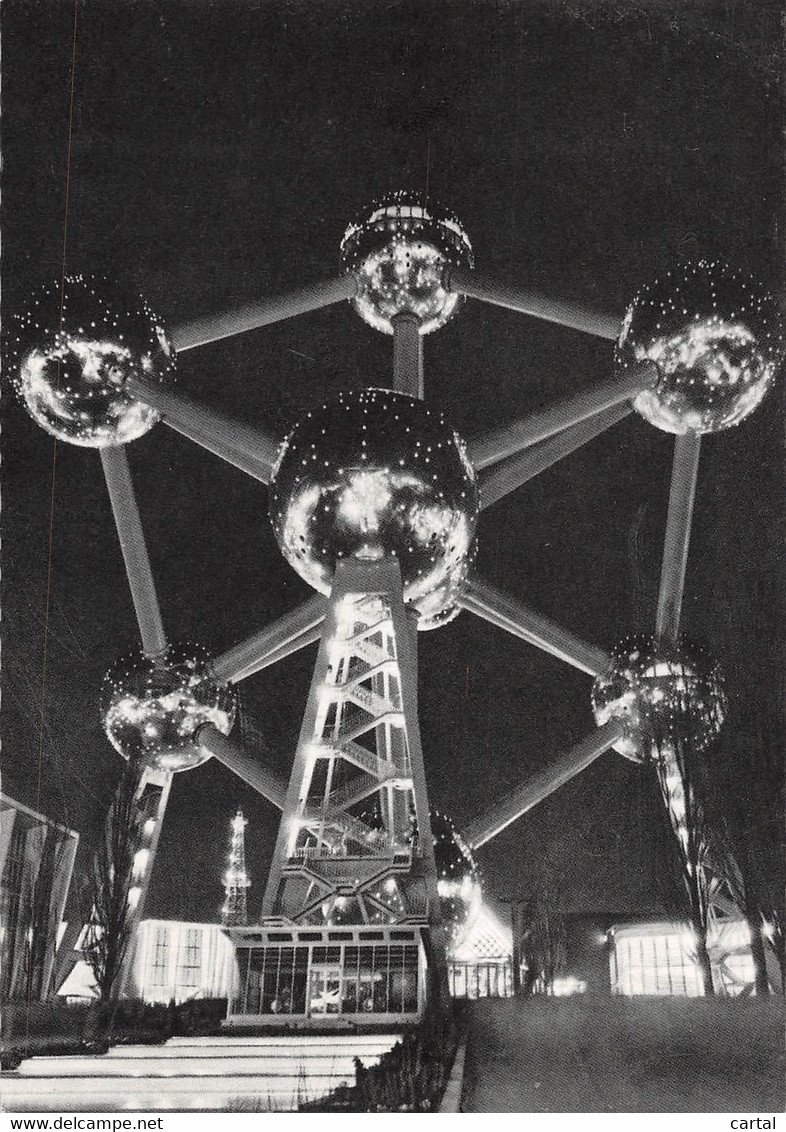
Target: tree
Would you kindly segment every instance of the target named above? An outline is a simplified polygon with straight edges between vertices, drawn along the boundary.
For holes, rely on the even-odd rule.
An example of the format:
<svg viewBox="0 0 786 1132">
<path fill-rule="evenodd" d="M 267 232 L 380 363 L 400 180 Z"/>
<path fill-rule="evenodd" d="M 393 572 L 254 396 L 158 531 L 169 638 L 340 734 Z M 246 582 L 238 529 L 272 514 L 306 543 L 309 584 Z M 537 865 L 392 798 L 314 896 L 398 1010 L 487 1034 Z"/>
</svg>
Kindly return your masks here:
<svg viewBox="0 0 786 1132">
<path fill-rule="evenodd" d="M 522 909 L 518 922 L 520 926 L 520 952 L 525 968 L 525 974 L 521 990 L 524 995 L 534 993 L 539 983 L 546 995 L 552 994 L 555 977 L 565 969 L 567 955 L 564 917 L 560 909 L 561 899 L 559 889 L 547 884 L 540 884 Z"/>
<path fill-rule="evenodd" d="M 681 916 L 693 927 L 695 957 L 700 971 L 704 995 L 714 995 L 712 967 L 707 945 L 710 911 L 709 874 L 718 868 L 717 855 L 710 852 L 712 837 L 700 799 L 699 780 L 700 764 L 695 746 L 683 733 L 668 737 L 658 736 L 654 745 L 656 770 L 672 832 L 672 841 L 680 866 L 682 899 Z"/>
<path fill-rule="evenodd" d="M 748 922 L 756 979 L 756 994 L 767 994 L 772 983 L 783 989 L 786 969 L 784 951 L 784 921 L 786 917 L 786 835 L 783 824 L 784 787 L 780 728 L 776 720 L 763 713 L 757 713 L 752 732 L 746 735 L 732 734 L 723 743 L 724 762 L 713 776 L 705 803 L 713 814 L 713 824 L 721 830 L 727 853 L 735 862 L 738 881 L 735 897 Z M 766 961 L 770 950 L 777 964 L 776 969 Z"/>
<path fill-rule="evenodd" d="M 47 830 L 44 835 L 39 864 L 30 898 L 28 929 L 26 933 L 24 972 L 24 994 L 28 1001 L 40 1001 L 47 997 L 52 972 L 59 924 L 53 902 L 55 884 L 62 862 L 65 846 L 54 830 Z"/>
<path fill-rule="evenodd" d="M 141 769 L 131 761 L 124 765 L 123 774 L 109 811 L 102 838 L 94 856 L 88 880 L 88 890 L 93 905 L 83 952 L 94 974 L 101 1004 L 114 1004 L 121 991 L 121 977 L 125 960 L 131 940 L 134 923 L 133 907 L 130 898 L 133 882 L 134 859 L 140 840 L 142 817 L 137 797 Z"/>
</svg>

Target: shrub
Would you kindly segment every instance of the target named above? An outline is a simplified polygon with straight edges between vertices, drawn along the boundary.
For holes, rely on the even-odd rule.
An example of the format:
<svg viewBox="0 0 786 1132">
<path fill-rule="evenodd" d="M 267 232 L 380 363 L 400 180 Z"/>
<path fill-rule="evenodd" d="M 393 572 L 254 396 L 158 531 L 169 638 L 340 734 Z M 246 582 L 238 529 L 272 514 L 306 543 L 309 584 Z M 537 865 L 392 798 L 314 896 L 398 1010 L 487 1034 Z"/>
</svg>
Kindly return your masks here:
<svg viewBox="0 0 786 1132">
<path fill-rule="evenodd" d="M 222 1024 L 227 1012 L 227 998 L 206 998 L 189 1000 L 179 1004 L 175 1009 L 174 1026 L 173 1034 L 187 1036 L 211 1036 L 220 1033 Z"/>
<path fill-rule="evenodd" d="M 401 1041 L 382 1057 L 377 1065 L 365 1068 L 359 1059 L 355 1059 L 356 1081 L 352 1088 L 341 1087 L 321 1101 L 299 1106 L 301 1111 L 346 1111 L 369 1112 L 433 1111 L 437 1109 L 446 1085 L 458 1043 L 458 1027 L 450 1009 L 431 1008 L 419 1025 L 406 1033 Z"/>
</svg>

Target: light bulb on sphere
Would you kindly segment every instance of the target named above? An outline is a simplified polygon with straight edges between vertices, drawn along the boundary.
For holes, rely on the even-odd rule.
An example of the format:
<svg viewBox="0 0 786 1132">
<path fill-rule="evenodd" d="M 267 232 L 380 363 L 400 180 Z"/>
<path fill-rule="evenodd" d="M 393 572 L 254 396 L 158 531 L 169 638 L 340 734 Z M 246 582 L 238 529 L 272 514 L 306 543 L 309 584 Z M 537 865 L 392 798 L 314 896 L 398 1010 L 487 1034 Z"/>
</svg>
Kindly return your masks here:
<svg viewBox="0 0 786 1132">
<path fill-rule="evenodd" d="M 473 557 L 478 508 L 477 480 L 462 439 L 445 421 L 441 413 L 404 394 L 377 388 L 343 393 L 311 411 L 296 424 L 281 447 L 270 485 L 270 517 L 281 552 L 305 581 L 320 593 L 329 594 L 338 560 L 354 557 L 372 562 L 395 556 L 400 566 L 405 601 L 416 608 L 425 628 L 455 606 Z"/>
<path fill-rule="evenodd" d="M 756 409 L 771 386 L 783 359 L 782 321 L 776 300 L 748 276 L 723 264 L 703 260 L 681 266 L 641 288 L 625 315 L 616 350 L 616 362 L 621 367 L 650 360 L 657 365 L 659 377 L 656 387 L 641 391 L 633 400 L 634 408 L 658 429 L 675 434 L 717 432 L 737 425 Z"/>
<path fill-rule="evenodd" d="M 163 384 L 174 377 L 175 353 L 163 327 L 143 298 L 123 298 L 112 293 L 115 288 L 109 281 L 68 274 L 63 283 L 44 287 L 34 294 L 25 312 L 10 319 L 12 380 L 31 417 L 56 439 L 80 446 L 98 448 L 124 444 L 145 434 L 160 419 L 156 410 L 132 397 L 125 388 L 129 376 Z"/>
<path fill-rule="evenodd" d="M 482 890 L 479 871 L 470 848 L 458 832 L 450 818 L 433 810 L 430 815 L 437 875 L 437 888 L 440 901 L 441 917 L 448 937 L 449 945 L 455 947 L 461 943 L 479 911 L 482 898 Z"/>
<path fill-rule="evenodd" d="M 612 650 L 612 666 L 596 677 L 592 691 L 592 707 L 598 727 L 616 718 L 626 724 L 626 734 L 613 748 L 632 761 L 643 763 L 658 759 L 660 749 L 673 748 L 679 743 L 688 744 L 696 751 L 705 751 L 719 734 L 726 713 L 727 705 L 720 668 L 701 647 L 682 642 L 678 645 L 664 643 L 650 637 L 634 637 L 623 641 Z"/>
<path fill-rule="evenodd" d="M 155 769 L 174 772 L 192 769 L 206 761 L 211 755 L 193 742 L 195 733 L 203 724 L 212 724 L 223 734 L 229 734 L 235 719 L 236 701 L 233 689 L 215 680 L 210 671 L 210 657 L 207 650 L 193 644 L 170 645 L 161 657 L 149 658 L 139 649 L 121 659 L 106 673 L 101 690 L 101 709 L 107 738 L 122 757 Z"/>
<path fill-rule="evenodd" d="M 469 240 L 456 217 L 431 199 L 424 204 L 421 195 L 399 192 L 383 197 L 348 227 L 341 244 L 341 259 L 345 270 L 355 276 L 358 290 L 353 301 L 358 314 L 370 325 L 383 333 L 393 334 L 393 319 L 400 314 L 412 314 L 418 319 L 420 334 L 426 334 L 444 325 L 456 310 L 461 297 L 447 288 L 446 273 L 450 266 L 472 266 L 472 252 Z"/>
</svg>

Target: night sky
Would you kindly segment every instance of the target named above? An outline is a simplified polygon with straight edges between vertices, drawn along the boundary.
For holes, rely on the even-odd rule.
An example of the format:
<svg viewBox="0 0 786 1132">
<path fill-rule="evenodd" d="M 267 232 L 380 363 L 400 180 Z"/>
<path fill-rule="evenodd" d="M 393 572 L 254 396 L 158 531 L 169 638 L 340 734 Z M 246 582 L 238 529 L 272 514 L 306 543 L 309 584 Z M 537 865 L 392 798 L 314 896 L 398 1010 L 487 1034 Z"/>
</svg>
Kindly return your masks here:
<svg viewBox="0 0 786 1132">
<path fill-rule="evenodd" d="M 447 3 L 142 2 L 79 0 L 66 265 L 137 288 L 169 324 L 330 274 L 346 224 L 377 195 L 396 188 L 425 191 L 428 153 L 430 191 L 463 218 L 479 268 L 530 287 L 621 313 L 640 282 L 676 259 L 724 257 L 779 290 L 781 188 L 779 4 L 755 4 Z M 120 773 L 120 761 L 102 733 L 97 704 L 102 673 L 136 641 L 136 626 L 98 455 L 59 444 L 52 498 L 53 444 L 9 394 L 3 405 L 3 790 L 81 832 L 83 869 Z M 673 439 L 633 416 L 482 515 L 478 573 L 602 647 L 653 625 Z M 731 705 L 726 729 L 744 744 L 757 716 L 776 713 L 782 668 L 782 384 L 752 419 L 703 443 L 683 620 L 685 634 L 708 645 L 725 669 Z M 589 678 L 465 613 L 454 624 L 419 637 L 421 725 L 432 803 L 461 824 L 593 728 Z M 218 654 L 310 595 L 278 551 L 267 519 L 266 489 L 161 425 L 128 448 L 168 635 L 198 639 Z M 23 307 L 29 292 L 61 275 L 73 20 L 71 2 L 4 3 L 4 316 Z M 478 853 L 490 892 L 522 894 L 545 872 L 564 877 L 568 907 L 630 914 L 653 907 L 652 815 L 658 799 L 648 773 L 611 753 Z M 193 397 L 279 435 L 324 392 L 390 383 L 393 345 L 342 305 L 183 354 L 178 381 Z M 448 326 L 425 340 L 426 389 L 465 437 L 605 378 L 611 369 L 610 343 L 469 301 Z M 232 812 L 245 809 L 251 909 L 258 910 L 278 819 L 270 805 L 211 762 L 175 779 L 146 914 L 215 919 Z M 242 684 L 244 716 L 281 771 L 290 766 L 315 654 L 314 646 Z M 41 772 L 38 776 L 50 505 L 54 514 Z"/>
</svg>

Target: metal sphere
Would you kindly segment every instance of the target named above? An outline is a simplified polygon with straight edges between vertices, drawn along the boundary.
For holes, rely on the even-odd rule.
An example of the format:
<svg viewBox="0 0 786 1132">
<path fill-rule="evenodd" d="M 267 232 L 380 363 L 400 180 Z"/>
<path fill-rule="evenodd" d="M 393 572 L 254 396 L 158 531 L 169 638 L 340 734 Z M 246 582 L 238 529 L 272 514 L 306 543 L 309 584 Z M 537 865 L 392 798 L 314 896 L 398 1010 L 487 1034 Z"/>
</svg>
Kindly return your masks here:
<svg viewBox="0 0 786 1132">
<path fill-rule="evenodd" d="M 617 345 L 617 363 L 621 366 L 650 359 L 658 366 L 659 379 L 655 388 L 642 391 L 634 400 L 634 408 L 658 429 L 675 434 L 716 432 L 737 425 L 756 409 L 774 380 L 783 357 L 782 325 L 776 300 L 746 275 L 720 263 L 700 261 L 679 267 L 641 289 L 626 313 Z"/>
<path fill-rule="evenodd" d="M 437 886 L 440 902 L 441 918 L 447 934 L 449 946 L 455 947 L 461 942 L 477 915 L 482 899 L 482 889 L 479 871 L 470 848 L 458 832 L 450 818 L 433 810 L 430 815 L 437 875 Z"/>
<path fill-rule="evenodd" d="M 622 719 L 627 725 L 627 735 L 614 746 L 619 753 L 636 762 L 658 761 L 663 750 L 674 747 L 677 742 L 689 744 L 696 750 L 706 750 L 719 733 L 726 713 L 727 702 L 719 666 L 699 647 L 682 643 L 675 645 L 660 643 L 654 638 L 640 637 L 624 640 L 612 650 L 612 668 L 596 677 L 592 691 L 592 704 L 596 722 L 600 726 L 613 719 Z"/>
<path fill-rule="evenodd" d="M 355 223 L 348 226 L 341 245 L 341 259 L 345 270 L 357 278 L 357 291 L 354 301 L 355 309 L 369 325 L 384 333 L 393 334 L 392 320 L 399 314 L 409 313 L 418 318 L 420 334 L 426 334 L 444 325 L 456 310 L 460 296 L 446 287 L 445 271 L 448 266 L 472 266 L 472 252 L 469 240 L 455 216 L 430 199 L 425 205 L 421 196 L 398 191 L 381 199 Z"/>
<path fill-rule="evenodd" d="M 124 388 L 130 375 L 162 383 L 174 373 L 175 353 L 162 325 L 142 298 L 110 299 L 111 283 L 69 274 L 61 284 L 44 287 L 34 295 L 26 312 L 12 319 L 13 382 L 31 417 L 56 439 L 80 446 L 99 448 L 126 443 L 146 433 L 160 417 L 153 408 L 133 398 Z"/>
<path fill-rule="evenodd" d="M 354 557 L 373 561 L 394 555 L 400 564 L 405 599 L 426 620 L 440 616 L 455 605 L 474 551 L 473 541 L 478 512 L 478 494 L 475 474 L 460 437 L 445 422 L 440 412 L 407 395 L 376 388 L 344 393 L 310 412 L 295 425 L 281 448 L 270 486 L 270 516 L 279 546 L 294 569 L 318 592 L 329 594 L 338 559 Z"/>
<path fill-rule="evenodd" d="M 211 723 L 224 734 L 229 734 L 235 718 L 236 704 L 234 692 L 211 676 L 209 654 L 199 646 L 182 644 L 178 646 L 170 645 L 162 657 L 150 658 L 138 650 L 118 661 L 104 677 L 101 695 L 101 706 L 105 732 L 110 742 L 125 759 L 139 760 L 148 767 L 171 772 L 188 770 L 200 765 L 211 756 L 193 742 L 195 733 L 202 724 Z"/>
</svg>

